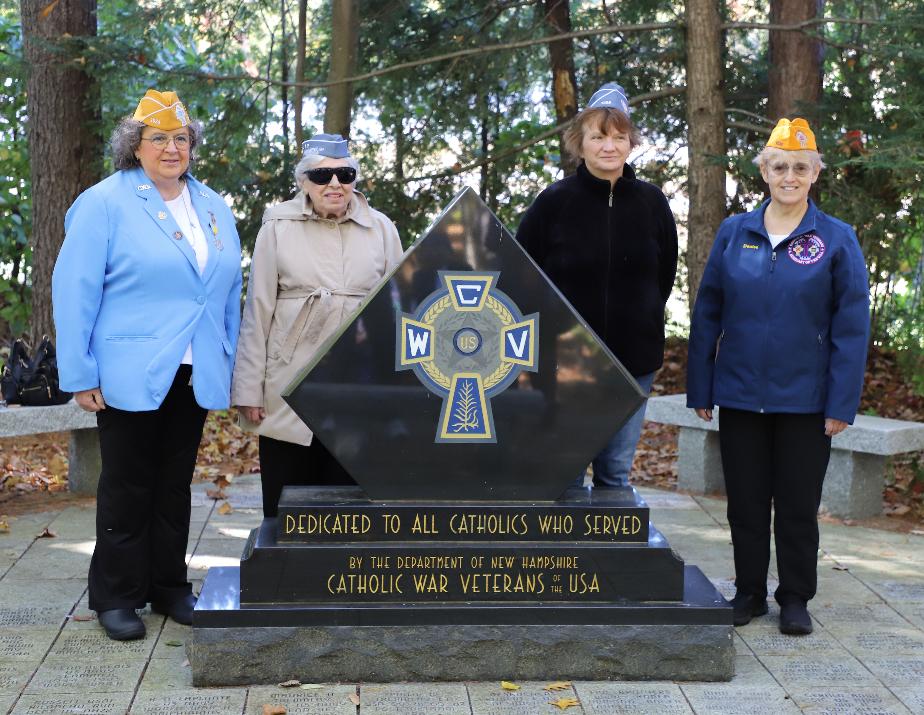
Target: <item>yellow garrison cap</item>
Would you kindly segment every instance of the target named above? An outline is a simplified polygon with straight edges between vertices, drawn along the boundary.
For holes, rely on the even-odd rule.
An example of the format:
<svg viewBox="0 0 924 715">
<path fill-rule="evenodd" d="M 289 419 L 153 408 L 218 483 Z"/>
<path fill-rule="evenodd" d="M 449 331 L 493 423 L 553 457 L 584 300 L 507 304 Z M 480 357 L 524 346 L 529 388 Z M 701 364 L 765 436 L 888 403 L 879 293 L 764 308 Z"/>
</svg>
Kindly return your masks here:
<svg viewBox="0 0 924 715">
<path fill-rule="evenodd" d="M 186 110 L 175 92 L 169 91 L 161 92 L 153 89 L 149 89 L 139 103 L 132 118 L 149 126 L 169 131 L 187 126 L 190 121 Z"/>
<path fill-rule="evenodd" d="M 779 120 L 770 137 L 766 146 L 789 151 L 808 150 L 817 150 L 815 137 L 806 120 L 802 118 L 796 118 L 791 121 L 784 118 Z"/>
</svg>

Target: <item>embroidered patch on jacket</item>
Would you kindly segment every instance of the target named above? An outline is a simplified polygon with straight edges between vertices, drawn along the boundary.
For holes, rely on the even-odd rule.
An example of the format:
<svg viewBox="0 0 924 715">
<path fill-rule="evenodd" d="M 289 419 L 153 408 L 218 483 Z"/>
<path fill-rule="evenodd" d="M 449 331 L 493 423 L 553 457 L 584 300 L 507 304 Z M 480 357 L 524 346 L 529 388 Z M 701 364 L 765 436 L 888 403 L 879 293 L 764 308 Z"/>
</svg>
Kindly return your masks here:
<svg viewBox="0 0 924 715">
<path fill-rule="evenodd" d="M 804 265 L 808 265 L 816 263 L 823 257 L 826 248 L 821 238 L 815 234 L 811 233 L 800 237 L 791 241 L 787 252 L 790 259 L 799 264 Z"/>
</svg>

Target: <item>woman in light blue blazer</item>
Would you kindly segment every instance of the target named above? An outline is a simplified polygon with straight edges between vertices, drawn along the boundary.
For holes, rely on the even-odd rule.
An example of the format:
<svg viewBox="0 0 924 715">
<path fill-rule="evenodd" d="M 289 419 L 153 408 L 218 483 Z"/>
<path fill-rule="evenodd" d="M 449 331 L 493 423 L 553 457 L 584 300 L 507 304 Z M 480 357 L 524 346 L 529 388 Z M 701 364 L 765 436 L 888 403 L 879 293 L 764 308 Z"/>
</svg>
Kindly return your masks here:
<svg viewBox="0 0 924 715">
<path fill-rule="evenodd" d="M 115 173 L 81 194 L 65 215 L 66 236 L 54 270 L 52 287 L 61 388 L 73 392 L 80 407 L 97 414 L 102 462 L 97 505 L 97 539 L 89 573 L 89 603 L 111 639 L 124 640 L 144 637 L 146 627 L 135 611 L 147 605 L 181 623 L 190 624 L 196 600 L 186 575 L 185 558 L 190 516 L 190 485 L 207 410 L 227 408 L 240 319 L 241 253 L 233 216 L 222 198 L 188 173 L 201 137 L 201 124 L 192 121 L 174 92 L 148 91 L 132 117 L 122 120 L 111 139 Z"/>
</svg>

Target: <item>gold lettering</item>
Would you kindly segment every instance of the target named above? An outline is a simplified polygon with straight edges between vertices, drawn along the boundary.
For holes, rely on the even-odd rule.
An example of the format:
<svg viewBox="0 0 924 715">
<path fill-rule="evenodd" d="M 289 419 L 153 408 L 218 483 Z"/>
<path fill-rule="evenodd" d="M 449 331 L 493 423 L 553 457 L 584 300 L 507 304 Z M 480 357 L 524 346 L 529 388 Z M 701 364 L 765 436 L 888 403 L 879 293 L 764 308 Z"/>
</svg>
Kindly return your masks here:
<svg viewBox="0 0 924 715">
<path fill-rule="evenodd" d="M 285 520 L 285 534 L 290 534 L 294 531 L 296 523 L 295 519 L 288 513 Z"/>
<path fill-rule="evenodd" d="M 526 569 L 578 569 L 579 557 L 573 556 L 523 556 L 521 559 L 521 568 Z"/>
<path fill-rule="evenodd" d="M 436 519 L 435 514 L 415 514 L 414 521 L 411 530 L 412 533 L 435 535 L 439 533 L 436 527 Z"/>
<path fill-rule="evenodd" d="M 613 536 L 637 534 L 641 528 L 641 520 L 634 515 L 628 520 L 623 516 L 616 516 L 605 514 L 591 515 L 586 513 L 584 518 L 585 526 L 584 536 L 593 535 Z"/>
<path fill-rule="evenodd" d="M 528 524 L 525 513 L 507 514 L 454 513 L 450 518 L 449 525 L 450 531 L 455 534 L 469 534 L 512 535 L 525 536 L 528 532 Z"/>
<path fill-rule="evenodd" d="M 573 517 L 570 515 L 563 515 L 547 514 L 539 516 L 540 533 L 545 534 L 568 534 L 572 533 L 573 527 Z"/>
<path fill-rule="evenodd" d="M 600 593 L 600 588 L 598 578 L 596 573 L 589 575 L 585 572 L 573 573 L 568 575 L 569 589 L 571 593 L 576 593 L 580 595 L 588 593 Z"/>
<path fill-rule="evenodd" d="M 417 593 L 448 593 L 448 577 L 444 574 L 438 575 L 430 573 L 428 574 L 413 574 L 412 578 L 414 582 L 415 589 Z"/>
<path fill-rule="evenodd" d="M 394 593 L 403 594 L 400 582 L 404 574 L 354 574 L 332 573 L 327 580 L 327 591 L 334 595 L 343 594 L 378 594 L 385 595 Z"/>
</svg>

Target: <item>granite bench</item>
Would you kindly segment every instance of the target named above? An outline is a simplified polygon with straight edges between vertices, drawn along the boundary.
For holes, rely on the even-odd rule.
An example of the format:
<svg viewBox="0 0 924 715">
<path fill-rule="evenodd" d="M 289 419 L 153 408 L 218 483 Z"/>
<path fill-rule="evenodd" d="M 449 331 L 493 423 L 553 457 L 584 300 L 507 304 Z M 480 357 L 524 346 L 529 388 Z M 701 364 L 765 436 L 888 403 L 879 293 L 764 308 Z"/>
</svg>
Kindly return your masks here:
<svg viewBox="0 0 924 715">
<path fill-rule="evenodd" d="M 833 438 L 831 455 L 823 488 L 822 505 L 832 515 L 843 518 L 862 518 L 881 514 L 887 457 L 924 449 L 924 424 L 862 415 L 858 415 L 854 424 Z M 718 436 L 720 409 L 715 410 L 713 422 L 705 422 L 686 406 L 686 394 L 651 397 L 647 404 L 646 419 L 654 422 L 679 426 L 678 457 L 678 488 L 693 493 L 725 493 Z"/>
<path fill-rule="evenodd" d="M 63 405 L 33 407 L 11 406 L 0 410 L 0 438 L 14 437 L 65 431 L 70 431 L 68 458 L 68 481 L 70 491 L 82 494 L 95 494 L 99 478 L 101 463 L 96 417 L 93 413 L 83 411 L 73 400 Z"/>
</svg>

